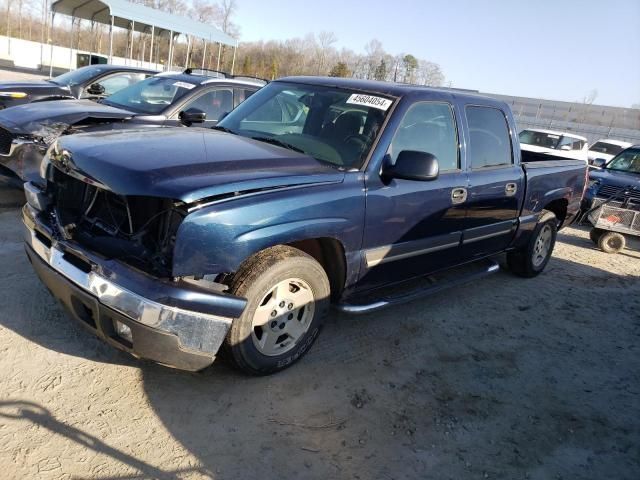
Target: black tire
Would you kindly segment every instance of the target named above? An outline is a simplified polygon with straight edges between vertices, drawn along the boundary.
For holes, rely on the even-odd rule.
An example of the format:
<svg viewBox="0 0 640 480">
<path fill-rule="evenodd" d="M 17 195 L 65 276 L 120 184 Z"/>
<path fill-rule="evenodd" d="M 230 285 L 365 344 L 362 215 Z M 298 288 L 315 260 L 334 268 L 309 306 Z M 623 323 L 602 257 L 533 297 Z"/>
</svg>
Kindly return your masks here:
<svg viewBox="0 0 640 480">
<path fill-rule="evenodd" d="M 535 277 L 543 271 L 552 255 L 556 239 L 558 222 L 554 213 L 544 209 L 537 224 L 531 235 L 529 241 L 525 247 L 520 250 L 507 253 L 507 262 L 510 269 L 514 274 L 528 278 Z M 545 255 L 541 257 L 536 249 L 538 241 L 539 241 L 543 232 L 545 236 L 550 235 L 549 243 Z"/>
<path fill-rule="evenodd" d="M 600 237 L 605 233 L 605 230 L 600 229 L 596 228 L 592 228 L 590 231 L 589 236 L 591 240 L 594 244 L 598 245 Z"/>
<path fill-rule="evenodd" d="M 330 307 L 330 284 L 326 273 L 323 268 L 314 258 L 295 248 L 286 246 L 276 246 L 258 253 L 245 262 L 234 276 L 230 284 L 230 293 L 246 298 L 248 302 L 243 315 L 233 322 L 225 342 L 225 351 L 228 357 L 238 368 L 247 373 L 255 375 L 265 375 L 277 372 L 294 364 L 307 352 L 319 334 L 324 319 Z M 314 300 L 292 310 L 298 318 L 292 318 L 293 314 L 286 310 L 296 300 L 286 301 L 284 306 L 272 305 L 274 288 L 283 283 L 294 286 L 284 294 L 291 295 L 293 299 L 297 293 L 296 286 L 307 295 L 311 294 Z M 278 338 L 269 355 L 262 353 L 260 343 L 263 335 L 274 337 L 279 334 L 284 322 L 288 326 Z M 279 312 L 262 326 L 254 326 L 254 315 L 258 315 L 257 308 L 265 308 Z M 303 332 L 295 341 L 287 333 L 289 326 L 296 327 Z M 301 316 L 305 319 L 303 328 L 301 322 L 297 323 Z M 289 282 L 290 278 L 300 282 L 295 285 Z M 284 336 L 288 337 L 278 344 L 279 339 Z M 276 353 L 279 348 L 284 349 L 282 354 Z"/>
<path fill-rule="evenodd" d="M 597 242 L 599 247 L 603 252 L 611 254 L 616 254 L 620 252 L 625 248 L 626 242 L 626 238 L 622 234 L 615 232 L 609 231 L 601 235 Z"/>
</svg>

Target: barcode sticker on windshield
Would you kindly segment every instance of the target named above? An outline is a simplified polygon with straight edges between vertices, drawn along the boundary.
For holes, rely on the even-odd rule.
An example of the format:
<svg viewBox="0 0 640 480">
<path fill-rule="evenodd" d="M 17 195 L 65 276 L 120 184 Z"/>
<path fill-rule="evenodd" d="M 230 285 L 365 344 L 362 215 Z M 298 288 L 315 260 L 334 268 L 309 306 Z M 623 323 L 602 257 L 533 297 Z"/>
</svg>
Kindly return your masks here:
<svg viewBox="0 0 640 480">
<path fill-rule="evenodd" d="M 346 103 L 351 104 L 366 106 L 378 109 L 385 111 L 391 106 L 392 102 L 391 100 L 380 97 L 368 95 L 358 94 L 352 94 L 349 98 Z"/>
<path fill-rule="evenodd" d="M 195 88 L 196 85 L 190 83 L 179 81 L 173 83 L 173 86 L 184 88 L 190 90 L 194 88 Z"/>
</svg>

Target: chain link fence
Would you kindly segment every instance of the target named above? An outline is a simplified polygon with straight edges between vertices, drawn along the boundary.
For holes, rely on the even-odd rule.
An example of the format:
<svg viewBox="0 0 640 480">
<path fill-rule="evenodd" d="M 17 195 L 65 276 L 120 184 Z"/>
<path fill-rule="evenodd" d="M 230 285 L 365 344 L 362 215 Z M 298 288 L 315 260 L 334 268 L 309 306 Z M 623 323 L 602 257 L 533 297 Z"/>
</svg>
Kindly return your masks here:
<svg viewBox="0 0 640 480">
<path fill-rule="evenodd" d="M 487 95 L 504 101 L 510 105 L 519 129 L 530 128 L 541 128 L 557 130 L 570 131 L 586 137 L 590 144 L 602 138 L 609 138 L 627 141 L 633 143 L 640 143 L 640 109 L 614 107 L 573 102 L 566 102 L 492 94 Z"/>
</svg>

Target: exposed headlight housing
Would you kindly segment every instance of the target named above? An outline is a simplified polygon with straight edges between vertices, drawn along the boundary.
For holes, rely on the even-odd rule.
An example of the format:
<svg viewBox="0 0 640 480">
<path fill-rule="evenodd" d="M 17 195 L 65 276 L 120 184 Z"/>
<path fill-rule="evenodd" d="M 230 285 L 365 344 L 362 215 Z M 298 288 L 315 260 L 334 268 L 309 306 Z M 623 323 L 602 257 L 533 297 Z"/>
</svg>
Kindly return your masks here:
<svg viewBox="0 0 640 480">
<path fill-rule="evenodd" d="M 25 98 L 29 95 L 28 94 L 24 92 L 12 91 L 8 91 L 10 92 L 0 92 L 0 97 L 16 99 L 20 99 Z"/>
</svg>

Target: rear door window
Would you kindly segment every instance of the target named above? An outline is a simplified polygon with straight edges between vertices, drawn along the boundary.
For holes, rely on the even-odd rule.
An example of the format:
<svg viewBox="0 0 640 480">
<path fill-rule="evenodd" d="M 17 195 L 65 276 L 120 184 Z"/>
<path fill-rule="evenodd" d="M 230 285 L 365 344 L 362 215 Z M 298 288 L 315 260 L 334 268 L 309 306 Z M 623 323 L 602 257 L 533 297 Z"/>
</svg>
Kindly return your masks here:
<svg viewBox="0 0 640 480">
<path fill-rule="evenodd" d="M 233 92 L 231 88 L 216 88 L 218 89 L 211 90 L 199 96 L 195 99 L 185 105 L 182 109 L 183 111 L 191 108 L 206 112 L 206 121 L 217 121 L 225 113 L 230 112 L 233 108 Z"/>
<path fill-rule="evenodd" d="M 513 164 L 511 142 L 507 121 L 503 112 L 498 108 L 479 106 L 467 106 L 465 110 L 468 124 L 470 141 L 467 149 L 472 169 L 509 165 Z"/>
</svg>

